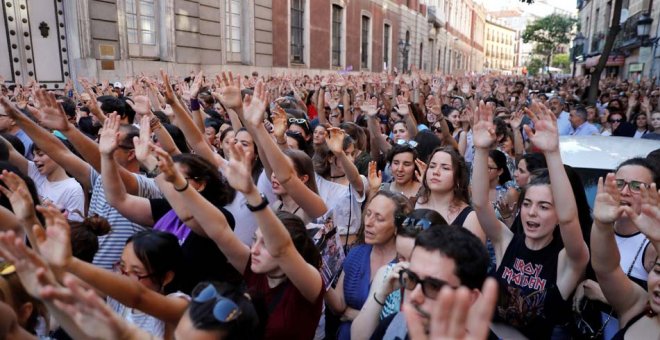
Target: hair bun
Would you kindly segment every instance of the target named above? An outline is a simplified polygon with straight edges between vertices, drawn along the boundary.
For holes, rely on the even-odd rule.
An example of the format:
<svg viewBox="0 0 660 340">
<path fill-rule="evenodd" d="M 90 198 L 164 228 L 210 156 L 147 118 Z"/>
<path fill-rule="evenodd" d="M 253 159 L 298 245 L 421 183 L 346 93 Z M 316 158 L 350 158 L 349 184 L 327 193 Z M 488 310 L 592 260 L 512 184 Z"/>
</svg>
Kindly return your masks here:
<svg viewBox="0 0 660 340">
<path fill-rule="evenodd" d="M 108 234 L 111 230 L 111 226 L 106 219 L 102 217 L 97 215 L 93 215 L 85 218 L 81 224 L 86 228 L 91 231 L 97 236 L 102 236 Z"/>
</svg>

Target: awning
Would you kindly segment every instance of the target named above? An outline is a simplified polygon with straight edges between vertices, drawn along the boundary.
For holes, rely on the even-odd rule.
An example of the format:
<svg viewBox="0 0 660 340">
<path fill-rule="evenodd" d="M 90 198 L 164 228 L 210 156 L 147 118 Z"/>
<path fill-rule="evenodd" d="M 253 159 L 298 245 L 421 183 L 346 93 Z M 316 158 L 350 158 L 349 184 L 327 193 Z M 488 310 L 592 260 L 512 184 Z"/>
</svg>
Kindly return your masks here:
<svg viewBox="0 0 660 340">
<path fill-rule="evenodd" d="M 606 65 L 607 67 L 614 66 L 623 66 L 625 63 L 625 56 L 621 55 L 611 55 L 610 57 L 609 55 Z M 585 63 L 585 67 L 589 68 L 594 67 L 597 65 L 601 56 L 599 55 L 597 56 L 587 58 L 586 62 Z"/>
</svg>

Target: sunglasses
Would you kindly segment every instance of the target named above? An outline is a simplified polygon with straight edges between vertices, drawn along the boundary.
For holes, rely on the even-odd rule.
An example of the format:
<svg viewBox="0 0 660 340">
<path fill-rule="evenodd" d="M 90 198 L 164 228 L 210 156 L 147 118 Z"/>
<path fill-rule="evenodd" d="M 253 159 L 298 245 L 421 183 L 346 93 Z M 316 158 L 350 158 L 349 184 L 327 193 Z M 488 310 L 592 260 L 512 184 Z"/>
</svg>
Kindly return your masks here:
<svg viewBox="0 0 660 340">
<path fill-rule="evenodd" d="M 415 289 L 417 285 L 421 284 L 422 291 L 424 295 L 428 298 L 435 299 L 444 285 L 449 285 L 446 281 L 440 280 L 433 278 L 428 277 L 424 279 L 420 279 L 418 275 L 408 269 L 402 269 L 399 273 L 399 281 L 400 285 L 406 289 L 411 291 Z"/>
<path fill-rule="evenodd" d="M 616 185 L 618 189 L 618 190 L 622 191 L 625 187 L 627 185 L 630 191 L 635 193 L 639 193 L 640 192 L 642 187 L 647 187 L 647 184 L 642 182 L 633 180 L 634 181 L 629 181 L 629 182 L 622 179 L 616 179 Z"/>
<path fill-rule="evenodd" d="M 619 123 L 624 119 L 610 119 L 609 122 L 612 123 Z"/>
<path fill-rule="evenodd" d="M 230 299 L 220 295 L 213 284 L 210 284 L 193 296 L 193 301 L 199 303 L 205 303 L 214 300 L 216 301 L 213 310 L 213 315 L 216 320 L 221 322 L 226 323 L 236 320 L 241 315 L 241 311 L 238 305 Z"/>
<path fill-rule="evenodd" d="M 404 221 L 401 226 L 405 229 L 415 232 L 426 230 L 432 225 L 431 221 L 425 218 L 417 219 L 409 217 L 407 217 Z"/>
<path fill-rule="evenodd" d="M 415 147 L 419 144 L 417 142 L 412 140 L 408 141 L 401 139 L 397 141 L 397 145 L 406 146 L 408 146 L 412 148 L 417 148 Z"/>
<path fill-rule="evenodd" d="M 290 123 L 303 124 L 306 126 L 308 125 L 308 123 L 306 119 L 298 118 L 292 118 L 294 117 L 288 119 L 289 124 Z"/>
</svg>

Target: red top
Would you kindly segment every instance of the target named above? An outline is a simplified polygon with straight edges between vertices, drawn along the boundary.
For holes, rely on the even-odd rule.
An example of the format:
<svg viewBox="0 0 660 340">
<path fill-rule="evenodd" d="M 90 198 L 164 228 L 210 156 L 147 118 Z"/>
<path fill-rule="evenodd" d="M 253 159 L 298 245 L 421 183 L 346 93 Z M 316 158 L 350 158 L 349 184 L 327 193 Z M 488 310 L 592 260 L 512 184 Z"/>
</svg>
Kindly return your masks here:
<svg viewBox="0 0 660 340">
<path fill-rule="evenodd" d="M 307 104 L 307 111 L 308 118 L 310 121 L 318 117 L 318 113 L 314 105 L 313 104 L 309 104 L 308 106 Z"/>
<path fill-rule="evenodd" d="M 295 286 L 288 281 L 283 282 L 277 286 L 272 288 L 268 287 L 268 280 L 266 274 L 256 274 L 251 271 L 249 262 L 243 276 L 247 285 L 251 296 L 263 296 L 265 305 L 269 306 L 274 299 L 284 290 L 273 311 L 268 318 L 265 328 L 264 339 L 293 339 L 308 340 L 313 339 L 321 316 L 322 311 L 324 287 L 322 283 L 317 300 L 311 304 L 299 291 Z"/>
</svg>

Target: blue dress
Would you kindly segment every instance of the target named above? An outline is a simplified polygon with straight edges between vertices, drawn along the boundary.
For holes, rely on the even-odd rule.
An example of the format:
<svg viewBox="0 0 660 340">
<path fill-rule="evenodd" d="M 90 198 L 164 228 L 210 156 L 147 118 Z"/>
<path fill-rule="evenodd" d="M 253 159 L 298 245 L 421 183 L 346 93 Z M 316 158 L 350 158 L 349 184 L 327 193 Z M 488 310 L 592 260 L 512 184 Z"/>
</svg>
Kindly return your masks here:
<svg viewBox="0 0 660 340">
<path fill-rule="evenodd" d="M 370 254 L 372 249 L 372 245 L 359 245 L 353 247 L 344 261 L 344 297 L 347 307 L 360 310 L 369 297 L 371 271 L 370 268 Z M 345 321 L 340 324 L 338 334 L 338 340 L 346 340 L 350 339 L 350 335 L 351 321 Z M 391 261 L 396 263 L 396 258 Z"/>
</svg>

